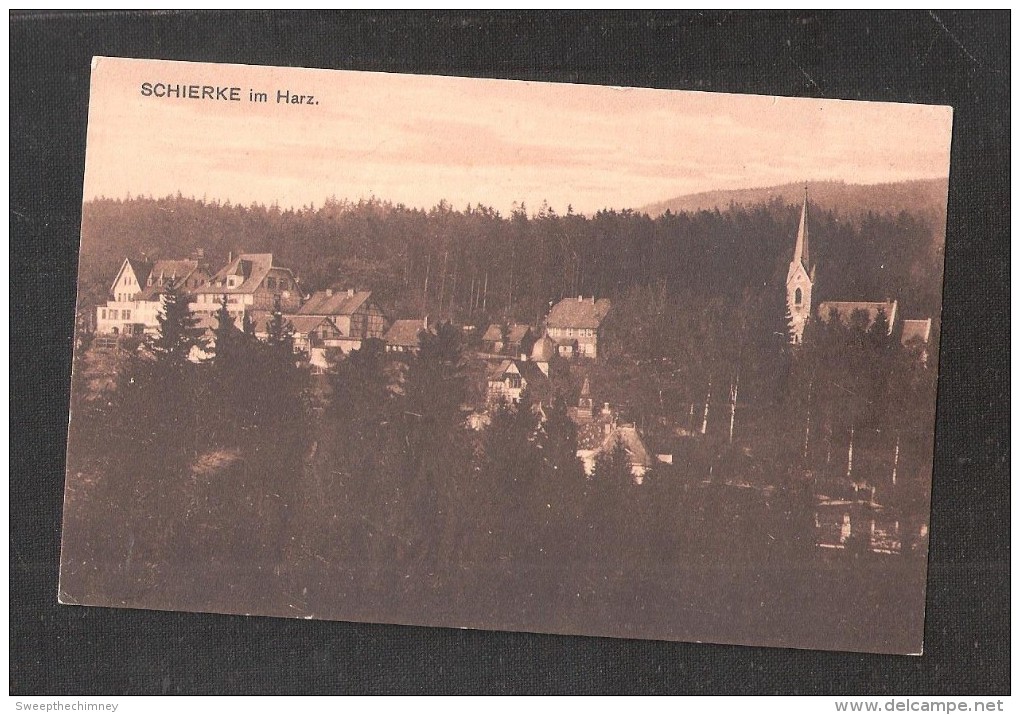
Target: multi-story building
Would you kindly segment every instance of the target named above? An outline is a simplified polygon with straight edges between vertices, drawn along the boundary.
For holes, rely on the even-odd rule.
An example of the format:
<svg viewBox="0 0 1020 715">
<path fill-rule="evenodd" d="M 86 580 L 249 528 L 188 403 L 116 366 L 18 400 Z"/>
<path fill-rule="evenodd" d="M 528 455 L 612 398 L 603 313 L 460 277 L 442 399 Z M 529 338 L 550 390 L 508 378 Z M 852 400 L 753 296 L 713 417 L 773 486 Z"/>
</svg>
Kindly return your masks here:
<svg viewBox="0 0 1020 715">
<path fill-rule="evenodd" d="M 369 291 L 356 291 L 352 289 L 337 291 L 329 289 L 312 294 L 297 311 L 295 317 L 308 318 L 315 317 L 329 320 L 335 328 L 338 334 L 330 339 L 330 346 L 340 348 L 344 354 L 361 348 L 363 340 L 371 338 L 383 338 L 386 333 L 387 324 L 383 312 L 373 300 Z"/>
<path fill-rule="evenodd" d="M 193 313 L 199 317 L 213 315 L 219 310 L 222 299 L 226 295 L 228 311 L 238 327 L 242 327 L 246 313 L 250 318 L 256 311 L 272 311 L 278 299 L 280 308 L 285 313 L 293 313 L 301 306 L 301 297 L 297 281 L 290 269 L 274 264 L 273 254 L 262 253 L 258 254 L 240 254 L 215 274 L 204 284 L 194 290 L 194 299 L 190 306 Z"/>
<path fill-rule="evenodd" d="M 565 357 L 574 357 L 578 356 L 596 359 L 599 354 L 599 345 L 603 338 L 603 322 L 611 308 L 611 302 L 607 299 L 586 298 L 579 296 L 575 298 L 563 299 L 552 308 L 546 320 L 546 334 L 557 343 L 559 354 Z"/>
<path fill-rule="evenodd" d="M 202 269 L 199 259 L 175 259 L 159 260 L 152 264 L 129 258 L 124 260 L 110 289 L 111 299 L 105 304 L 96 308 L 96 332 L 103 335 L 140 335 L 154 333 L 158 326 L 157 316 L 162 305 L 161 296 L 164 287 L 170 280 L 190 294 L 208 281 L 208 273 Z"/>
</svg>

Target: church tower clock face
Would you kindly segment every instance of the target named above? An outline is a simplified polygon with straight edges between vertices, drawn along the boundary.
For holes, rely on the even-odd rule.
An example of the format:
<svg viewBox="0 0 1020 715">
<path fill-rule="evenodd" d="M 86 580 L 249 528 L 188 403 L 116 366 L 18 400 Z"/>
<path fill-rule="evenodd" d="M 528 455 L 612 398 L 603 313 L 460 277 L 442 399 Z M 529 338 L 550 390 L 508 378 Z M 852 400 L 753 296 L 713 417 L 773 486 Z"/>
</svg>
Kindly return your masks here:
<svg viewBox="0 0 1020 715">
<path fill-rule="evenodd" d="M 798 344 L 802 342 L 805 326 L 811 314 L 813 279 L 813 272 L 810 262 L 807 217 L 807 197 L 806 190 L 793 257 L 789 267 L 787 281 L 787 306 L 790 318 L 791 343 Z"/>
</svg>

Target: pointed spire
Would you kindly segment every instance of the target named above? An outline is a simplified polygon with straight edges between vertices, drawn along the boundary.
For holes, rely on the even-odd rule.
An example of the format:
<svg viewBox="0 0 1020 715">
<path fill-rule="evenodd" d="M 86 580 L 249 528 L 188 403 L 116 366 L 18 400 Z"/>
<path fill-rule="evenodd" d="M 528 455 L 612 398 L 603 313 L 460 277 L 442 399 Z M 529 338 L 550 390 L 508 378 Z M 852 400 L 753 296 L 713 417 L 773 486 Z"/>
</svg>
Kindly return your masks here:
<svg viewBox="0 0 1020 715">
<path fill-rule="evenodd" d="M 797 238 L 793 263 L 801 262 L 804 266 L 806 270 L 810 271 L 811 267 L 809 257 L 809 248 L 807 218 L 807 209 L 808 205 L 807 190 L 806 184 L 804 199 Z"/>
<path fill-rule="evenodd" d="M 584 381 L 578 401 L 578 409 L 584 414 L 584 418 L 590 420 L 593 403 L 590 392 L 590 385 L 587 375 L 584 380 Z"/>
</svg>

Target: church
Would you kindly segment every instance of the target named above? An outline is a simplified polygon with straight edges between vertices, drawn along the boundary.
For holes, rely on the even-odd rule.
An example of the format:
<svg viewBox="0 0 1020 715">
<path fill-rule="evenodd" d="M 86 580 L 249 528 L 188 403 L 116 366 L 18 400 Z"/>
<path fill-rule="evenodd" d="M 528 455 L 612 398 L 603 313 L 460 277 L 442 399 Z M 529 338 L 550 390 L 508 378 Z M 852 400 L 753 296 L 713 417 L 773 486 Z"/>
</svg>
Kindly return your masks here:
<svg viewBox="0 0 1020 715">
<path fill-rule="evenodd" d="M 805 195 L 792 259 L 787 272 L 786 289 L 786 300 L 790 319 L 790 344 L 802 344 L 806 324 L 812 319 L 813 294 L 816 284 L 816 265 L 811 262 L 809 246 L 808 205 L 807 190 L 805 186 Z M 931 318 L 898 320 L 898 301 L 850 301 L 831 300 L 819 302 L 815 315 L 822 323 L 834 318 L 848 325 L 855 315 L 864 317 L 869 328 L 883 313 L 887 321 L 889 334 L 898 332 L 902 345 L 922 346 L 922 360 L 926 355 L 926 349 L 931 333 Z"/>
</svg>

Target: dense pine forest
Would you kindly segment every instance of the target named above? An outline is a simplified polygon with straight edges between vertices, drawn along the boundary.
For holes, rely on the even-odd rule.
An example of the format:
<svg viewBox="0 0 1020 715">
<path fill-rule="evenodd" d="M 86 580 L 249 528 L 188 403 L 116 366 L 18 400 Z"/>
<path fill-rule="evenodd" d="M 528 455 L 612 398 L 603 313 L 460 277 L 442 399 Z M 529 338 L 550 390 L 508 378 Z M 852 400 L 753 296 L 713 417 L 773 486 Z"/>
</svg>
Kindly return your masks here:
<svg viewBox="0 0 1020 715">
<path fill-rule="evenodd" d="M 461 322 L 482 322 L 503 317 L 534 323 L 547 312 L 550 301 L 579 294 L 618 298 L 634 287 L 665 285 L 670 293 L 704 304 L 719 299 L 733 304 L 772 281 L 785 279 L 800 207 L 780 202 L 678 214 L 666 213 L 655 218 L 631 211 L 603 211 L 589 217 L 547 207 L 519 207 L 507 217 L 481 205 L 458 210 L 444 203 L 428 211 L 376 202 L 327 201 L 323 206 L 298 209 L 213 203 L 178 196 L 159 199 L 95 200 L 84 205 L 81 250 L 81 286 L 83 302 L 102 302 L 123 257 L 182 258 L 201 247 L 214 268 L 224 264 L 229 252 L 270 252 L 299 276 L 306 292 L 334 285 L 372 290 L 396 317 L 420 317 L 424 313 Z M 917 213 L 843 215 L 811 208 L 812 252 L 820 268 L 818 299 L 875 300 L 896 297 L 907 315 L 935 316 L 940 302 L 944 227 L 920 209 Z"/>
<path fill-rule="evenodd" d="M 790 346 L 784 284 L 800 209 L 781 202 L 652 217 L 629 211 L 606 211 L 590 216 L 521 207 L 506 217 L 486 208 L 416 210 L 375 201 L 288 210 L 177 198 L 98 200 L 84 206 L 81 308 L 102 300 L 123 256 L 179 257 L 201 247 L 213 267 L 240 250 L 270 252 L 299 276 L 305 291 L 331 286 L 371 289 L 391 318 L 431 316 L 440 322 L 435 334 L 424 333 L 419 354 L 392 355 L 371 339 L 317 382 L 294 362 L 285 325 L 278 320 L 265 341 L 232 329 L 221 315 L 213 358 L 199 365 L 185 358 L 199 338 L 183 299 L 173 295 L 150 350 L 119 357 L 115 383 L 99 389 L 80 378 L 73 385 L 62 585 L 64 601 L 355 619 L 885 651 L 916 650 L 923 620 L 925 546 L 905 539 L 902 553 L 882 556 L 854 543 L 838 555 L 816 548 L 815 507 L 820 489 L 835 497 L 850 493 L 847 459 L 914 536 L 927 520 L 937 355 L 904 349 L 883 322 L 810 324 L 802 346 Z M 902 316 L 939 318 L 942 227 L 914 213 L 843 215 L 811 209 L 811 250 L 818 267 L 817 300 L 897 299 Z M 478 391 L 470 338 L 457 325 L 505 321 L 537 323 L 555 300 L 581 294 L 612 298 L 605 358 L 596 363 L 553 361 L 548 391 L 495 410 L 487 430 L 468 429 L 463 408 Z M 636 486 L 620 453 L 603 455 L 588 479 L 577 457 L 577 427 L 567 414 L 587 377 L 598 402 L 610 402 L 649 439 L 674 454 Z M 89 372 L 85 350 L 76 355 L 76 375 Z"/>
</svg>

